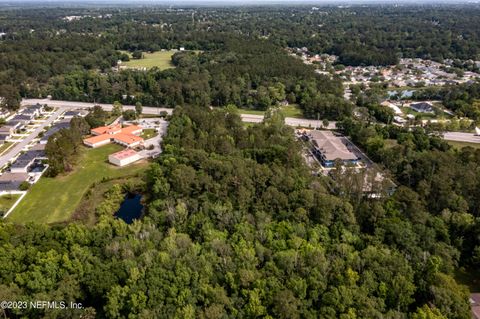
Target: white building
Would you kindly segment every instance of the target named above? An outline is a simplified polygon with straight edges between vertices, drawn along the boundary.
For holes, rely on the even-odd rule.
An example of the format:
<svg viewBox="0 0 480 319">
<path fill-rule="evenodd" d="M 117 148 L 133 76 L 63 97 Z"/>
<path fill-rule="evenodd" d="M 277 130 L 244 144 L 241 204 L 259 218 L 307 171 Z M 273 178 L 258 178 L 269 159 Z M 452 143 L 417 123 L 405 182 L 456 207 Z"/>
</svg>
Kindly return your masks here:
<svg viewBox="0 0 480 319">
<path fill-rule="evenodd" d="M 141 159 L 141 156 L 137 152 L 132 149 L 126 149 L 116 153 L 110 154 L 108 158 L 110 163 L 121 167 L 132 163 L 137 161 Z"/>
</svg>

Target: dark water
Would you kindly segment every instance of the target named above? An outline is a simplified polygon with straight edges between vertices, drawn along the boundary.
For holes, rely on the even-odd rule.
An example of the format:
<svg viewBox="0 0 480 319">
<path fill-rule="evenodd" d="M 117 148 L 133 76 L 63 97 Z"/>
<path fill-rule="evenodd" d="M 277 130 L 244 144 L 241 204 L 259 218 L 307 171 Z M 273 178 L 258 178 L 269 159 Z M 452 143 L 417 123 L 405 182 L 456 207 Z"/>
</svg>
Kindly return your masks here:
<svg viewBox="0 0 480 319">
<path fill-rule="evenodd" d="M 128 194 L 125 198 L 121 205 L 119 210 L 116 212 L 115 217 L 119 218 L 123 220 L 128 224 L 130 224 L 136 219 L 140 218 L 142 214 L 143 206 L 141 203 L 142 196 L 139 194 Z"/>
</svg>

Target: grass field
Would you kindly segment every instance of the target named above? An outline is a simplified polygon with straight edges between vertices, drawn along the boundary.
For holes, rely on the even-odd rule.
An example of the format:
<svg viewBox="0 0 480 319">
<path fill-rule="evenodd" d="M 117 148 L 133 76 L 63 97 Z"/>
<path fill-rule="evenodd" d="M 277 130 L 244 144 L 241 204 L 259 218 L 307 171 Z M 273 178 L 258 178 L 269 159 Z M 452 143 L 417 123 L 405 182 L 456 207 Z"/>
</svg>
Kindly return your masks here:
<svg viewBox="0 0 480 319">
<path fill-rule="evenodd" d="M 19 194 L 9 194 L 1 196 L 0 197 L 0 212 L 6 213 L 14 204 L 18 199 L 21 195 Z"/>
<path fill-rule="evenodd" d="M 480 149 L 480 143 L 471 143 L 467 142 L 451 141 L 447 141 L 448 143 L 449 144 L 455 148 L 460 149 L 464 147 L 470 146 L 471 147 L 478 149 Z"/>
<path fill-rule="evenodd" d="M 265 113 L 265 111 L 259 110 L 249 109 L 245 109 L 241 108 L 237 111 L 241 114 L 245 114 L 258 115 L 262 115 L 262 117 Z"/>
<path fill-rule="evenodd" d="M 299 106 L 296 104 L 291 104 L 287 106 L 282 106 L 281 109 L 285 116 L 285 117 L 300 118 L 304 118 L 303 113 Z"/>
<path fill-rule="evenodd" d="M 146 162 L 134 164 L 121 168 L 108 164 L 107 159 L 108 155 L 124 148 L 115 144 L 110 144 L 96 149 L 92 149 L 82 148 L 82 152 L 73 171 L 67 174 L 53 178 L 42 177 L 37 183 L 33 185 L 22 201 L 9 216 L 8 220 L 14 222 L 23 224 L 28 222 L 45 223 L 51 223 L 68 221 L 80 202 L 84 194 L 92 183 L 99 182 L 104 178 L 119 178 L 134 175 L 143 171 L 148 165 Z"/>
<path fill-rule="evenodd" d="M 141 137 L 145 139 L 146 140 L 150 139 L 158 135 L 158 134 L 157 130 L 153 129 L 144 129 L 141 135 Z"/>
<path fill-rule="evenodd" d="M 174 67 L 171 62 L 171 58 L 174 53 L 173 51 L 159 51 L 152 53 L 144 53 L 144 57 L 141 59 L 132 59 L 128 61 L 121 64 L 128 67 L 137 68 L 142 68 L 144 67 L 148 69 L 150 68 L 157 67 L 162 70 Z"/>
</svg>

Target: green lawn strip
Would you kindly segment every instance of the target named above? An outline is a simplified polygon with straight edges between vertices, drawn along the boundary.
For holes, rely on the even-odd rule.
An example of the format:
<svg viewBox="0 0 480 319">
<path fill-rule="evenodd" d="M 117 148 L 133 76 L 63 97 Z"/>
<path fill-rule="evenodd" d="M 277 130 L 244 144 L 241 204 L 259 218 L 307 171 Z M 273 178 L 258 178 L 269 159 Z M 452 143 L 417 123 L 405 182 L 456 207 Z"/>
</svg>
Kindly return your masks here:
<svg viewBox="0 0 480 319">
<path fill-rule="evenodd" d="M 153 129 L 144 129 L 141 135 L 142 138 L 146 140 L 150 139 L 158 135 L 158 134 L 157 130 Z"/>
<path fill-rule="evenodd" d="M 39 223 L 50 223 L 61 222 L 69 220 L 80 202 L 83 196 L 90 186 L 95 182 L 100 182 L 105 178 L 118 178 L 124 176 L 134 175 L 144 170 L 147 164 L 143 163 L 134 164 L 121 168 L 113 166 L 107 162 L 108 155 L 124 148 L 115 144 L 110 144 L 96 149 L 82 148 L 82 153 L 79 157 L 73 171 L 65 175 L 59 176 L 52 178 L 43 177 L 35 184 L 31 188 L 22 201 L 8 217 L 9 221 L 20 223 L 34 222 Z"/>
<path fill-rule="evenodd" d="M 287 106 L 282 106 L 281 109 L 285 117 L 300 118 L 304 118 L 303 113 L 299 106 L 296 104 L 291 104 Z"/>
<path fill-rule="evenodd" d="M 457 149 L 461 149 L 461 148 L 470 146 L 471 147 L 478 149 L 480 149 L 480 143 L 472 143 L 468 142 L 452 141 L 448 140 L 447 142 L 452 146 Z"/>
<path fill-rule="evenodd" d="M 8 194 L 0 196 L 0 212 L 6 213 L 15 203 L 19 198 L 22 195 L 20 194 Z"/>
<path fill-rule="evenodd" d="M 4 144 L 0 146 L 0 155 L 12 146 L 13 143 L 11 142 L 5 142 Z"/>
<path fill-rule="evenodd" d="M 162 70 L 174 67 L 171 62 L 171 57 L 176 52 L 170 51 L 159 51 L 151 53 L 144 53 L 144 57 L 141 59 L 132 59 L 129 61 L 121 63 L 128 67 L 136 68 L 140 68 L 144 67 L 148 69 L 148 68 L 157 67 Z"/>
<path fill-rule="evenodd" d="M 265 113 L 265 111 L 259 110 L 249 109 L 245 109 L 241 108 L 237 111 L 241 114 L 260 115 L 262 115 L 262 117 Z"/>
</svg>

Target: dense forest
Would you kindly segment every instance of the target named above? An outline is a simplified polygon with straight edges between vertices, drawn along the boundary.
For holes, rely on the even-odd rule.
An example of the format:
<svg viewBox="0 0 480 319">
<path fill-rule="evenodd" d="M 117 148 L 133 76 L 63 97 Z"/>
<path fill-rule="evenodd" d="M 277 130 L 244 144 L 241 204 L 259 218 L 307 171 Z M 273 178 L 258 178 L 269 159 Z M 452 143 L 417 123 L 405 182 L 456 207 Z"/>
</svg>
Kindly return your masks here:
<svg viewBox="0 0 480 319">
<path fill-rule="evenodd" d="M 25 8 L 0 11 L 0 29 L 4 34 L 0 39 L 0 96 L 4 96 L 3 105 L 15 109 L 21 97 L 44 97 L 51 94 L 54 98 L 109 102 L 120 100 L 126 103 L 139 101 L 145 105 L 170 106 L 192 104 L 223 106 L 231 104 L 246 108 L 263 109 L 284 100 L 299 104 L 307 118 L 320 116 L 331 119 L 340 119 L 351 114 L 351 106 L 338 98 L 341 87 L 340 81 L 313 74 L 309 68 L 288 55 L 283 48 L 305 46 L 313 53 L 327 53 L 339 55 L 339 63 L 347 65 L 372 64 L 395 64 L 399 57 L 419 57 L 440 60 L 444 59 L 479 60 L 479 47 L 478 6 L 473 5 L 392 7 L 355 6 L 344 8 L 330 6 L 320 7 L 193 8 L 177 9 L 157 7 L 146 10 L 135 8 Z M 122 50 L 136 52 L 175 49 L 180 47 L 204 53 L 173 58 L 177 68 L 164 71 L 155 70 L 111 72 L 118 60 L 126 59 Z M 72 15 L 80 18 L 69 20 L 64 18 Z"/>
<path fill-rule="evenodd" d="M 480 267 L 480 149 L 454 149 L 428 128 L 407 129 L 390 125 L 393 113 L 378 104 L 385 88 L 353 89 L 355 105 L 344 100 L 341 79 L 323 76 L 286 51 L 287 47 L 307 47 L 310 52 L 338 54 L 340 63 L 350 65 L 395 63 L 399 57 L 479 60 L 478 4 L 443 6 L 260 7 L 200 8 L 151 7 L 53 8 L 10 7 L 0 13 L 0 104 L 11 109 L 18 108 L 21 97 L 51 97 L 58 99 L 175 107 L 159 156 L 134 184 L 113 185 L 94 209 L 96 223 L 87 226 L 80 220 L 57 225 L 18 225 L 0 220 L 0 300 L 52 300 L 81 302 L 84 309 L 1 309 L 0 316 L 15 318 L 315 318 L 470 319 L 469 289 L 456 281 L 456 272 Z M 338 120 L 338 129 L 360 147 L 396 185 L 395 193 L 374 198 L 366 194 L 364 176 L 336 166 L 328 177 L 313 175 L 303 156 L 304 146 L 295 136 L 275 105 L 298 104 L 306 117 Z M 104 125 L 109 115 L 97 106 L 85 119 L 73 118 L 70 128 L 52 135 L 46 148 L 50 161 L 49 176 L 66 173 L 78 157 L 83 135 L 93 127 Z M 458 115 L 480 120 L 480 84 L 469 84 L 417 90 L 413 99 L 437 99 Z M 129 58 L 124 51 L 135 53 L 184 48 L 172 56 L 173 69 L 114 70 L 117 61 Z M 126 194 L 133 191 L 143 193 L 145 215 L 129 225 L 113 216 Z M 265 110 L 264 123 L 246 125 L 241 122 L 238 108 Z M 360 116 L 351 117 L 355 106 Z"/>
<path fill-rule="evenodd" d="M 52 78 L 45 94 L 49 92 L 55 99 L 108 102 L 119 100 L 129 103 L 138 101 L 145 105 L 174 107 L 178 105 L 224 106 L 232 104 L 245 108 L 265 110 L 270 106 L 286 101 L 293 103 L 297 102 L 304 110 L 305 116 L 316 117 L 318 112 L 322 117 L 337 118 L 350 115 L 352 107 L 342 97 L 342 86 L 339 80 L 331 80 L 324 76 L 315 74 L 312 67 L 304 64 L 299 60 L 289 56 L 282 50 L 263 40 L 253 41 L 238 39 L 227 40 L 222 50 L 202 53 L 186 52 L 176 53 L 172 59 L 176 69 L 161 71 L 157 69 L 141 72 L 131 70 L 104 75 L 91 71 L 79 71 Z"/>
<path fill-rule="evenodd" d="M 415 157 L 437 157 L 438 168 L 396 173 L 402 184 L 393 197 L 374 200 L 366 198 L 354 200 L 344 192 L 335 195 L 328 190 L 328 178 L 312 176 L 301 157 L 300 146 L 278 112 L 270 112 L 262 124 L 244 127 L 234 107 L 219 110 L 197 107 L 176 108 L 164 144 L 165 151 L 146 173 L 144 191 L 148 196 L 148 212 L 142 220 L 129 225 L 112 217 L 112 206 L 122 189 L 117 184 L 107 193 L 105 203 L 96 210 L 100 221 L 92 228 L 76 223 L 59 227 L 32 225 L 26 227 L 0 223 L 1 247 L 0 295 L 8 300 L 53 299 L 81 302 L 87 310 L 8 310 L 6 316 L 49 317 L 70 317 L 82 313 L 84 317 L 127 318 L 227 318 L 470 318 L 467 289 L 455 282 L 451 274 L 459 263 L 478 264 L 479 256 L 463 254 L 468 249 L 478 251 L 478 226 L 474 220 L 478 210 L 472 183 L 466 183 L 457 190 L 448 182 L 442 184 L 443 160 L 474 167 L 479 165 L 480 153 L 469 150 L 438 156 L 438 148 L 447 147 L 441 142 L 422 133 L 407 133 L 399 147 L 403 153 L 411 152 L 399 165 L 421 165 L 424 161 Z M 355 124 L 345 122 L 344 126 L 360 143 L 365 135 Z M 372 139 L 381 139 L 380 132 L 372 131 L 365 145 L 370 148 Z M 448 176 L 455 179 L 456 170 L 449 169 Z M 429 198 L 443 198 L 435 202 Z"/>
</svg>

